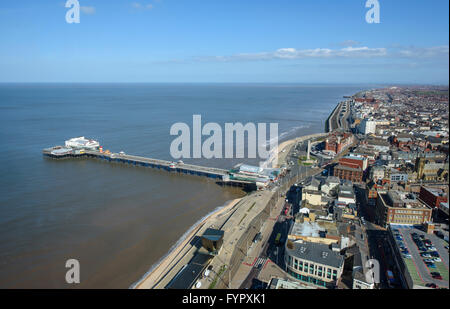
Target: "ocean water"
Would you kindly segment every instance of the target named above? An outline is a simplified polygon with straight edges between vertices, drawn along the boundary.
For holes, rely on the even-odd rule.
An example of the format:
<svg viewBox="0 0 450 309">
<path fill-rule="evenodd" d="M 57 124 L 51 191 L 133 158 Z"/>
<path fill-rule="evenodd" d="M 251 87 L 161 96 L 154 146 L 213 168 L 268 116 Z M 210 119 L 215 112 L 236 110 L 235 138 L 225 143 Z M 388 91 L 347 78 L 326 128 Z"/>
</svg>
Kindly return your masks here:
<svg viewBox="0 0 450 309">
<path fill-rule="evenodd" d="M 42 149 L 56 145 L 62 145 L 67 138 L 84 136 L 98 140 L 107 149 L 171 161 L 170 146 L 175 137 L 170 135 L 170 128 L 174 123 L 185 122 L 192 128 L 192 115 L 201 115 L 203 124 L 214 121 L 224 127 L 224 123 L 278 123 L 280 141 L 307 134 L 323 132 L 325 120 L 343 95 L 351 95 L 367 87 L 361 86 L 238 84 L 0 84 L 0 288 L 128 288 L 157 263 L 193 224 L 228 201 L 244 195 L 239 189 L 220 187 L 210 180 L 191 176 L 177 176 L 166 172 L 87 160 L 73 160 L 55 161 L 42 157 Z M 68 259 L 78 259 L 81 267 L 81 284 L 74 286 L 65 283 L 65 264 Z M 256 164 L 258 160 L 246 159 L 191 159 L 184 162 L 227 168 L 241 162 Z"/>
</svg>

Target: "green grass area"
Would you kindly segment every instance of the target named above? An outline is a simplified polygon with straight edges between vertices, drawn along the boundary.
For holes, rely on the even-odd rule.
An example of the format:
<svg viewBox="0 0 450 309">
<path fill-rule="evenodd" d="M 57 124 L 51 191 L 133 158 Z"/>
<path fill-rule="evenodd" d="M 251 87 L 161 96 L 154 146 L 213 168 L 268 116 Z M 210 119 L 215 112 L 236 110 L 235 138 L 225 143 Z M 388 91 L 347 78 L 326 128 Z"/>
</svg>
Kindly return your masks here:
<svg viewBox="0 0 450 309">
<path fill-rule="evenodd" d="M 436 271 L 440 273 L 443 279 L 443 281 L 449 281 L 449 272 L 447 268 L 445 266 L 443 262 L 437 262 L 436 264 L 435 262 L 436 268 L 435 270 L 433 269 L 432 271 Z"/>
<path fill-rule="evenodd" d="M 247 213 L 245 214 L 244 215 L 241 219 L 238 225 L 240 225 L 247 215 Z"/>
<path fill-rule="evenodd" d="M 254 207 L 256 203 L 255 201 L 247 211 L 248 212 L 250 212 L 253 207 Z"/>
<path fill-rule="evenodd" d="M 219 279 L 222 275 L 226 269 L 226 266 L 225 265 L 221 266 L 221 267 L 219 271 L 216 275 L 212 283 L 210 284 L 209 289 L 214 289 Z"/>
<path fill-rule="evenodd" d="M 419 275 L 413 261 L 410 259 L 405 259 L 405 258 L 403 259 L 408 269 L 408 271 L 415 285 L 419 285 L 423 286 L 424 284 Z"/>
</svg>

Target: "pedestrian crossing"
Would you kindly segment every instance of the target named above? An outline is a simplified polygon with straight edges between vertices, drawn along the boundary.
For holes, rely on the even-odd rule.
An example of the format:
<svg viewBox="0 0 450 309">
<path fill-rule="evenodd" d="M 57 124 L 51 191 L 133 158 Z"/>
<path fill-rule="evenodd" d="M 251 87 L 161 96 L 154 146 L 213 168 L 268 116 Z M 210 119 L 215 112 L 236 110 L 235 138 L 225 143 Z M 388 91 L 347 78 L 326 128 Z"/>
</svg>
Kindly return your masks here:
<svg viewBox="0 0 450 309">
<path fill-rule="evenodd" d="M 266 262 L 267 262 L 267 258 L 258 258 L 254 264 L 254 268 L 256 268 L 263 267 Z"/>
</svg>

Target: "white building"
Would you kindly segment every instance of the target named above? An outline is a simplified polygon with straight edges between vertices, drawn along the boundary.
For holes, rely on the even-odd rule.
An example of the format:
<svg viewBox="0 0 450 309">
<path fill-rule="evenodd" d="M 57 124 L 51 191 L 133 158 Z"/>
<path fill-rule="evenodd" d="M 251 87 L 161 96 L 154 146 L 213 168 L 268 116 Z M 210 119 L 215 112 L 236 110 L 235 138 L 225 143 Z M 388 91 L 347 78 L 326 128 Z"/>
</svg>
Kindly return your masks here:
<svg viewBox="0 0 450 309">
<path fill-rule="evenodd" d="M 376 130 L 377 122 L 373 120 L 365 119 L 360 123 L 359 128 L 360 133 L 367 135 L 368 134 L 375 134 L 376 132 Z"/>
<path fill-rule="evenodd" d="M 100 146 L 99 142 L 91 139 L 87 139 L 84 137 L 80 137 L 76 138 L 73 138 L 66 141 L 65 142 L 65 146 L 74 149 L 78 149 L 95 150 L 99 148 Z"/>
</svg>

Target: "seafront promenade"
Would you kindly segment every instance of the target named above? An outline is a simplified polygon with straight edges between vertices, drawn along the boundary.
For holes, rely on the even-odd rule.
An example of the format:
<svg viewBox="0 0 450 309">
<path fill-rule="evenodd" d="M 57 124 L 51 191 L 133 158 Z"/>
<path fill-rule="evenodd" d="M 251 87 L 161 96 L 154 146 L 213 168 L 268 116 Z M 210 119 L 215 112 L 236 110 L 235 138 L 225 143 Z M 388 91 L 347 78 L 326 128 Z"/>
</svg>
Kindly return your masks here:
<svg viewBox="0 0 450 309">
<path fill-rule="evenodd" d="M 210 278 L 204 278 L 201 288 L 239 288 L 239 282 L 249 274 L 242 268 L 243 262 L 247 257 L 249 246 L 257 233 L 263 231 L 263 241 L 267 239 L 267 235 L 270 231 L 272 222 L 268 223 L 271 217 L 276 216 L 281 210 L 284 199 L 282 195 L 298 178 L 288 176 L 281 179 L 277 187 L 265 190 L 253 192 L 243 198 L 234 201 L 216 213 L 207 218 L 193 228 L 192 232 L 158 264 L 137 283 L 132 287 L 140 289 L 163 289 L 195 255 L 197 248 L 195 240 L 199 238 L 207 228 L 221 229 L 225 232 L 222 248 L 218 256 L 214 257 L 210 264 L 213 274 Z M 327 133 L 319 133 L 288 140 L 278 146 L 278 166 L 286 164 L 287 157 L 293 146 L 297 143 L 322 137 Z M 319 172 L 311 169 L 304 177 Z M 216 282 L 212 285 L 213 276 L 218 276 Z M 219 274 L 219 270 L 223 267 L 224 271 Z"/>
</svg>

